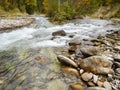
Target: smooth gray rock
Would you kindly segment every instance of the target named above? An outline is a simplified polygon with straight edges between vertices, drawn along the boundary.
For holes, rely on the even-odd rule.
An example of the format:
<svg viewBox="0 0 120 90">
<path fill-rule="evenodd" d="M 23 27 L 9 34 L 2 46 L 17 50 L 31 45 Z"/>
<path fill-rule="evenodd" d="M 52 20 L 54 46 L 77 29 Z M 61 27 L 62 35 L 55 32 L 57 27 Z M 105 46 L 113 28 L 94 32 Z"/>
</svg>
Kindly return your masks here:
<svg viewBox="0 0 120 90">
<path fill-rule="evenodd" d="M 57 57 L 58 61 L 62 63 L 62 64 L 66 64 L 74 67 L 77 68 L 79 66 L 71 59 L 69 59 L 69 58 L 62 55 L 58 55 Z"/>
</svg>

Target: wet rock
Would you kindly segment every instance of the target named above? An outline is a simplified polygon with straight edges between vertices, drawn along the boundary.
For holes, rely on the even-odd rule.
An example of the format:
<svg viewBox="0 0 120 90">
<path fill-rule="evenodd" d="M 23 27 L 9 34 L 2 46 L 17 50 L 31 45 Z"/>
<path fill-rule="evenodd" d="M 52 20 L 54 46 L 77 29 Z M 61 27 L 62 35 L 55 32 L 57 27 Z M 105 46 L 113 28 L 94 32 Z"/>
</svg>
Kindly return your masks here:
<svg viewBox="0 0 120 90">
<path fill-rule="evenodd" d="M 98 80 L 97 83 L 98 86 L 101 87 L 103 86 L 103 82 Z"/>
<path fill-rule="evenodd" d="M 52 33 L 52 36 L 66 36 L 66 32 L 63 30 L 59 30 L 61 31 L 56 31 Z"/>
<path fill-rule="evenodd" d="M 66 64 L 74 67 L 77 68 L 78 66 L 73 60 L 66 57 L 62 55 L 58 55 L 57 58 L 59 61 L 60 62 L 63 64 Z"/>
<path fill-rule="evenodd" d="M 85 90 L 108 90 L 108 89 L 100 87 L 90 87 Z"/>
<path fill-rule="evenodd" d="M 97 55 L 99 51 L 100 51 L 98 47 L 90 46 L 86 46 L 88 47 L 84 47 L 80 49 L 81 53 L 85 56 L 87 57 L 90 56 Z"/>
<path fill-rule="evenodd" d="M 70 49 L 69 47 L 68 51 L 70 54 L 74 54 L 76 52 L 77 48 L 77 46 L 70 46 Z"/>
<path fill-rule="evenodd" d="M 61 71 L 69 75 L 70 75 L 74 76 L 79 77 L 79 72 L 74 68 L 67 67 L 63 67 L 62 69 L 61 67 Z"/>
<path fill-rule="evenodd" d="M 81 77 L 84 81 L 88 81 L 92 79 L 93 75 L 92 73 L 88 73 L 86 72 L 82 74 Z"/>
<path fill-rule="evenodd" d="M 98 79 L 98 76 L 97 75 L 93 75 L 93 82 L 96 83 L 97 83 Z"/>
<path fill-rule="evenodd" d="M 73 90 L 84 90 L 84 87 L 79 83 L 73 83 L 75 84 L 71 84 L 69 87 Z"/>
<path fill-rule="evenodd" d="M 70 37 L 71 38 L 72 38 L 76 35 L 72 34 L 68 36 Z"/>
<path fill-rule="evenodd" d="M 73 40 L 69 42 L 69 46 L 76 45 L 80 45 L 81 44 L 81 40 Z"/>
<path fill-rule="evenodd" d="M 86 71 L 91 72 L 95 74 L 106 74 L 113 73 L 113 72 L 112 68 L 111 70 L 112 64 L 113 63 L 104 57 L 100 56 L 92 56 L 85 59 L 81 60 L 79 60 L 79 63 L 80 67 Z"/>
<path fill-rule="evenodd" d="M 109 82 L 105 81 L 103 84 L 104 87 L 109 90 L 112 90 L 111 86 Z"/>
</svg>

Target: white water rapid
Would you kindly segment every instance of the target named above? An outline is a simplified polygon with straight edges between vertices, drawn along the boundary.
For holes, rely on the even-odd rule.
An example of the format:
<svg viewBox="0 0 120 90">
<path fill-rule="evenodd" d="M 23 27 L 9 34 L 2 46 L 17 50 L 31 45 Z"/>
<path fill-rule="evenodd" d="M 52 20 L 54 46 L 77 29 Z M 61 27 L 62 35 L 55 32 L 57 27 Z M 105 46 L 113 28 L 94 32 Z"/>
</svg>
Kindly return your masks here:
<svg viewBox="0 0 120 90">
<path fill-rule="evenodd" d="M 9 32 L 4 32 L 0 33 L 0 50 L 12 47 L 18 47 L 16 48 L 23 47 L 28 47 L 32 48 L 43 47 L 54 47 L 63 46 L 67 44 L 65 43 L 72 39 L 78 38 L 83 39 L 90 39 L 95 37 L 99 35 L 104 35 L 109 32 L 107 31 L 115 30 L 119 30 L 120 28 L 120 26 L 118 25 L 113 24 L 113 22 L 111 21 L 106 20 L 88 19 L 81 19 L 73 20 L 70 22 L 66 24 L 62 25 L 54 25 L 47 20 L 47 18 L 43 17 L 34 17 L 36 18 L 36 22 L 32 25 L 28 27 L 21 28 L 13 30 Z M 57 31 L 59 30 L 64 30 L 67 34 L 67 35 L 63 37 L 64 36 L 57 36 L 54 40 L 50 39 L 54 36 L 52 36 L 52 32 Z M 74 37 L 72 38 L 69 37 L 69 35 L 74 35 Z"/>
</svg>

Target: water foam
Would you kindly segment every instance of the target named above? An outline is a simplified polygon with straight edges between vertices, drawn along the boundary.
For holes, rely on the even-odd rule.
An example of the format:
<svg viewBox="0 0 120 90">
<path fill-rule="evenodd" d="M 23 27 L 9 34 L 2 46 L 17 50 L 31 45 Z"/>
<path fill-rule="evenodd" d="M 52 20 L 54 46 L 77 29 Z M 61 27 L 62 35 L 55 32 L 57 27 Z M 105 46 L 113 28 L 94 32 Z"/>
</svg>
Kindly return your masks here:
<svg viewBox="0 0 120 90">
<path fill-rule="evenodd" d="M 103 35 L 106 34 L 107 31 L 112 30 L 118 30 L 120 29 L 120 25 L 112 25 L 114 24 L 110 21 L 105 20 L 89 19 L 81 19 L 73 20 L 69 23 L 67 23 L 63 25 L 54 25 L 47 20 L 47 18 L 43 17 L 36 17 L 36 22 L 35 24 L 39 27 L 35 29 L 36 28 L 29 27 L 18 29 L 14 31 L 8 32 L 0 33 L 0 49 L 11 46 L 16 47 L 16 46 L 18 47 L 29 46 L 33 48 L 40 47 L 49 47 L 54 46 L 52 47 L 58 46 L 62 46 L 67 44 L 65 43 L 72 39 L 76 38 L 85 39 L 90 39 L 95 37 L 99 35 Z M 67 34 L 67 36 L 61 37 L 63 36 L 58 36 L 53 39 L 52 32 L 56 31 L 60 31 L 58 30 L 64 30 Z M 74 38 L 70 38 L 69 35 L 74 35 Z"/>
</svg>

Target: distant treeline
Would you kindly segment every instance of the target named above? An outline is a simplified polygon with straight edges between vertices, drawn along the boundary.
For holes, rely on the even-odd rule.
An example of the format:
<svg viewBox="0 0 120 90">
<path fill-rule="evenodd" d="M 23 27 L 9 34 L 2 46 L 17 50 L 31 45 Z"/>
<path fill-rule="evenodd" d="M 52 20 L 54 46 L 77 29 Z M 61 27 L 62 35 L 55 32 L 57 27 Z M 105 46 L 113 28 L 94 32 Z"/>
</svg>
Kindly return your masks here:
<svg viewBox="0 0 120 90">
<path fill-rule="evenodd" d="M 34 12 L 40 13 L 44 13 L 49 16 L 52 17 L 53 20 L 57 20 L 70 19 L 75 17 L 79 17 L 81 15 L 90 14 L 94 12 L 101 6 L 105 6 L 114 5 L 117 3 L 120 3 L 120 0 L 0 0 L 0 5 L 5 11 L 9 11 L 14 9 L 16 8 L 20 10 L 22 12 L 27 12 L 29 14 L 34 14 Z"/>
</svg>

